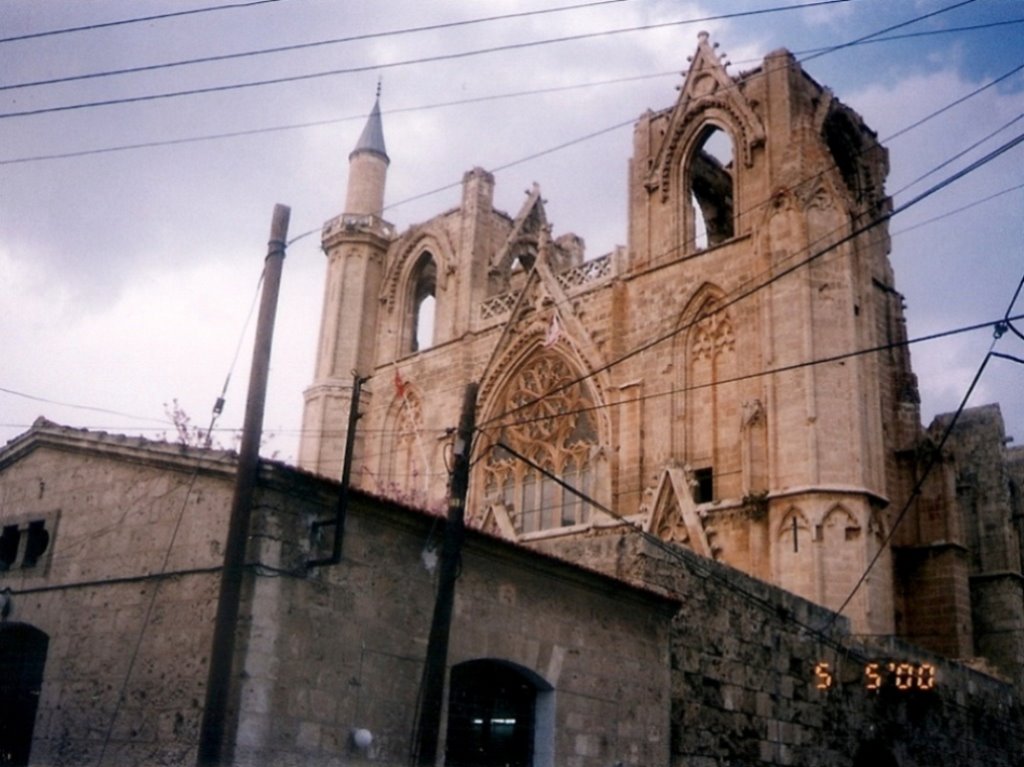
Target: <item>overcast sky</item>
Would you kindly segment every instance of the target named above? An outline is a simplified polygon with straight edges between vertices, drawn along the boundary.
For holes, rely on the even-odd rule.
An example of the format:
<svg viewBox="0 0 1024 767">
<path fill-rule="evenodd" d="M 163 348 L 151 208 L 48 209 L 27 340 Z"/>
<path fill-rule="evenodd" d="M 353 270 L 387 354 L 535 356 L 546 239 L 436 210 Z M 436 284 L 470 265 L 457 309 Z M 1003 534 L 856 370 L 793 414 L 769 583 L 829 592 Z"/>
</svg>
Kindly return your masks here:
<svg viewBox="0 0 1024 767">
<path fill-rule="evenodd" d="M 645 110 L 670 107 L 700 30 L 708 30 L 737 72 L 757 66 L 767 52 L 784 46 L 805 60 L 806 71 L 860 113 L 890 149 L 888 190 L 897 206 L 1024 132 L 1024 74 L 1020 71 L 919 126 L 886 140 L 923 117 L 1024 65 L 1024 22 L 1020 0 L 976 0 L 889 33 L 916 36 L 856 45 L 809 59 L 809 54 L 957 4 L 954 0 L 854 0 L 826 5 L 786 0 L 564 2 L 573 9 L 302 48 L 293 51 L 20 88 L 11 85 L 548 9 L 549 1 L 279 0 L 257 4 L 234 1 L 247 6 L 0 43 L 0 409 L 0 444 L 25 430 L 39 414 L 64 424 L 154 437 L 167 430 L 164 405 L 175 398 L 204 426 L 242 340 L 220 427 L 234 429 L 242 424 L 252 335 L 241 336 L 260 275 L 274 203 L 292 207 L 290 237 L 313 232 L 290 245 L 284 268 L 265 427 L 275 435 L 264 452 L 295 460 L 304 389 L 311 382 L 325 264 L 318 236 L 322 222 L 342 212 L 348 160 L 382 77 L 385 136 L 390 159 L 386 217 L 401 228 L 456 206 L 463 172 L 475 166 L 496 170 L 496 207 L 515 214 L 532 182 L 541 185 L 556 236 L 572 230 L 586 239 L 588 257 L 601 255 L 626 239 L 626 169 L 631 147 L 631 122 Z M 1002 317 L 1024 270 L 1024 146 L 1019 146 L 892 220 L 893 260 L 912 338 Z M 220 5 L 223 0 L 91 0 L 0 0 L 1 38 Z M 984 330 L 911 347 L 926 419 L 956 407 L 991 344 L 992 331 Z M 971 404 L 1000 401 L 1010 434 L 1024 441 L 1024 365 L 993 359 Z M 341 70 L 345 72 L 277 84 L 14 116 L 23 112 Z M 995 349 L 1024 359 L 1024 342 L 1008 333 Z M 786 7 L 790 10 L 685 23 L 690 19 Z M 904 191 L 906 186 L 978 142 L 978 146 Z M 104 152 L 136 144 L 161 145 Z"/>
</svg>

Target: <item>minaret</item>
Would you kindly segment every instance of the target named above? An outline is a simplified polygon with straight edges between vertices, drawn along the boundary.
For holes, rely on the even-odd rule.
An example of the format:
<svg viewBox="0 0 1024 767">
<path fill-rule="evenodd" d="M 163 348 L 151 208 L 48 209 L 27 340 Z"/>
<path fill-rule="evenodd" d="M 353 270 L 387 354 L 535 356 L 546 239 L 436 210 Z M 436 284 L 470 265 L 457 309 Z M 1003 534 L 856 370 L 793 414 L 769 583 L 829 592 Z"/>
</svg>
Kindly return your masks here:
<svg viewBox="0 0 1024 767">
<path fill-rule="evenodd" d="M 349 172 L 344 213 L 325 223 L 322 233 L 322 244 L 328 263 L 314 380 L 304 394 L 305 404 L 298 462 L 302 468 L 335 478 L 340 477 L 347 433 L 354 374 L 368 375 L 374 364 L 374 344 L 380 284 L 383 277 L 386 253 L 393 235 L 393 227 L 381 218 L 389 159 L 385 148 L 380 109 L 380 88 L 378 84 L 377 98 L 355 147 L 349 156 Z M 355 455 L 359 454 L 361 446 L 358 440 L 354 448 Z M 368 399 L 371 393 L 364 389 L 361 397 Z"/>
</svg>

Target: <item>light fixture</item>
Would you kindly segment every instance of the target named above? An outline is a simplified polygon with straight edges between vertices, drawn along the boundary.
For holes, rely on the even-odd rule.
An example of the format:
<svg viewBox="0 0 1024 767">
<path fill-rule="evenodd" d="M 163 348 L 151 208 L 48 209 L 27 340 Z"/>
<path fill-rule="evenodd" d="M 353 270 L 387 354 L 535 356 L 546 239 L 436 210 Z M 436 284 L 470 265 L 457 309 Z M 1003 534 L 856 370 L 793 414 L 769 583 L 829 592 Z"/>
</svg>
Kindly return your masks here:
<svg viewBox="0 0 1024 767">
<path fill-rule="evenodd" d="M 356 728 L 352 730 L 351 737 L 352 743 L 358 750 L 363 751 L 367 750 L 372 743 L 373 739 L 373 735 L 368 729 L 362 728 Z"/>
</svg>

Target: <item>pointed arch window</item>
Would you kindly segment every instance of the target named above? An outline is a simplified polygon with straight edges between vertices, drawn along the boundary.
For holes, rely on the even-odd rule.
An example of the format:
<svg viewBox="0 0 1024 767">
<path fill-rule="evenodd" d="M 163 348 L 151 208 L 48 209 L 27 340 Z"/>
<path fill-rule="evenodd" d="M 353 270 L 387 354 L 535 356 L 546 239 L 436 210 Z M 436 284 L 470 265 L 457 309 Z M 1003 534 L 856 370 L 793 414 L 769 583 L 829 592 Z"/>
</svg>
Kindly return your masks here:
<svg viewBox="0 0 1024 767">
<path fill-rule="evenodd" d="M 684 217 L 688 224 L 685 238 L 687 246 L 700 250 L 715 246 L 735 236 L 735 153 L 732 139 L 728 133 L 716 125 L 710 123 L 701 130 L 693 150 L 687 159 L 684 174 L 689 215 Z"/>
<path fill-rule="evenodd" d="M 509 513 L 517 532 L 524 534 L 588 523 L 591 517 L 590 506 L 580 496 L 554 480 L 553 475 L 583 495 L 593 498 L 597 485 L 597 460 L 600 449 L 593 399 L 562 357 L 546 353 L 527 363 L 508 387 L 500 405 L 503 411 L 510 413 L 496 440 L 528 459 L 528 464 L 500 446 L 492 449 L 483 468 L 485 497 L 488 501 L 501 503 Z"/>
<path fill-rule="evenodd" d="M 409 308 L 406 323 L 407 351 L 412 352 L 422 351 L 433 346 L 436 309 L 437 277 L 437 266 L 432 254 L 425 250 L 420 256 L 411 274 Z"/>
</svg>

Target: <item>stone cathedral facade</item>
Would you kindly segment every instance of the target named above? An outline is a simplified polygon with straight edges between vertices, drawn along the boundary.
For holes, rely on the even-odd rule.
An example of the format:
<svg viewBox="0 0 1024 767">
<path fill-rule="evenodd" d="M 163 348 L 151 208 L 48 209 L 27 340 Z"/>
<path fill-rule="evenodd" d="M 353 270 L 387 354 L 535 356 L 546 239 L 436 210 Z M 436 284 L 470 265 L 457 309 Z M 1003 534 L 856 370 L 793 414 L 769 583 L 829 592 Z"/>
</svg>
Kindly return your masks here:
<svg viewBox="0 0 1024 767">
<path fill-rule="evenodd" d="M 1019 537 L 1013 528 L 1011 498 L 995 514 L 1006 529 L 996 563 L 972 552 L 958 487 L 956 455 L 935 455 L 935 435 L 921 428 L 917 386 L 905 345 L 903 302 L 890 265 L 886 215 L 887 152 L 857 114 L 811 78 L 787 51 L 772 52 L 757 68 L 733 77 L 703 33 L 675 103 L 638 117 L 629 169 L 628 244 L 593 258 L 580 236 L 553 231 L 536 185 L 513 216 L 493 208 L 494 177 L 479 167 L 464 174 L 461 205 L 399 233 L 382 217 L 389 160 L 377 104 L 351 156 L 345 211 L 322 229 L 327 275 L 314 381 L 306 391 L 300 466 L 336 478 L 351 441 L 351 483 L 364 490 L 428 508 L 441 508 L 446 494 L 448 453 L 466 383 L 479 382 L 468 518 L 471 524 L 505 538 L 563 554 L 588 550 L 592 566 L 616 570 L 616 542 L 636 526 L 847 615 L 858 633 L 906 635 L 953 657 L 985 656 L 1017 681 L 1022 636 L 977 614 L 978 604 L 1000 605 L 1006 620 L 1024 628 Z M 360 377 L 358 419 L 349 435 L 355 374 Z M 1019 469 L 993 482 L 1006 492 L 1021 480 Z"/>
</svg>

